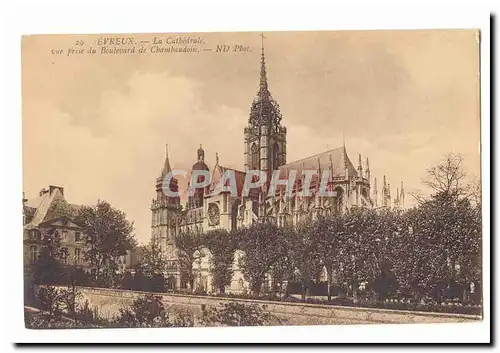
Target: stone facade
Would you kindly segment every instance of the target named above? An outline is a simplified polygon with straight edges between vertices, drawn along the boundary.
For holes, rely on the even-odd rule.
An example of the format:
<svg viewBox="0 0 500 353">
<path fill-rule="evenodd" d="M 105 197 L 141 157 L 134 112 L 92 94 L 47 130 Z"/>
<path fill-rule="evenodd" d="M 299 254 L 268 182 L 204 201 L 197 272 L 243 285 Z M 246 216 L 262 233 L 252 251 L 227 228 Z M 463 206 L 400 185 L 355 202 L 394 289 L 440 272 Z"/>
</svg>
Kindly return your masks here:
<svg viewBox="0 0 500 353">
<path fill-rule="evenodd" d="M 167 196 L 164 191 L 165 186 L 174 191 L 178 191 L 177 179 L 164 178 L 172 171 L 167 151 L 162 171 L 156 181 L 156 198 L 151 202 L 152 220 L 152 230 L 151 239 L 159 245 L 168 263 L 166 271 L 177 279 L 176 286 L 184 287 L 180 277 L 180 272 L 174 238 L 179 232 L 186 231 L 205 232 L 217 229 L 225 229 L 229 231 L 250 225 L 256 222 L 271 221 L 281 226 L 294 225 L 309 218 L 345 211 L 352 207 L 383 208 L 393 207 L 400 208 L 404 207 L 404 190 L 401 182 L 401 191 L 397 190 L 397 197 L 391 202 L 390 186 L 384 176 L 382 188 L 379 196 L 375 179 L 373 191 L 368 157 L 364 162 L 360 154 L 356 168 L 351 161 L 345 145 L 316 155 L 287 163 L 287 129 L 283 124 L 279 105 L 273 98 L 268 88 L 267 75 L 263 47 L 262 50 L 259 89 L 251 104 L 249 120 L 243 132 L 244 154 L 243 159 L 244 171 L 235 170 L 222 166 L 217 155 L 215 166 L 210 169 L 204 162 L 205 152 L 201 145 L 197 152 L 197 159 L 191 171 L 207 171 L 211 177 L 209 186 L 198 188 L 188 199 L 186 205 L 182 208 L 180 198 Z M 266 173 L 268 182 L 260 188 L 251 189 L 246 196 L 242 190 L 247 175 L 251 170 Z M 274 192 L 269 192 L 271 178 L 275 173 L 281 179 L 290 179 L 294 172 L 296 177 L 291 196 L 284 193 L 285 185 L 278 186 Z M 236 193 L 221 189 L 219 183 L 228 171 L 232 172 L 235 178 Z M 203 283 L 210 282 L 209 263 L 205 258 L 206 265 L 194 264 L 200 273 L 200 287 L 207 287 Z M 322 174 L 325 170 L 329 172 L 326 191 L 334 192 L 335 196 L 321 196 L 320 191 Z M 317 176 L 312 176 L 308 195 L 304 196 L 306 183 L 305 176 L 309 171 L 317 172 Z M 228 291 L 240 291 L 244 286 L 238 277 Z M 203 253 L 209 256 L 209 252 L 206 248 Z M 240 269 L 235 268 L 237 274 Z M 206 289 L 210 292 L 210 285 Z"/>
<path fill-rule="evenodd" d="M 73 222 L 73 217 L 81 206 L 67 203 L 64 197 L 64 191 L 63 187 L 55 186 L 50 185 L 48 189 L 42 189 L 37 198 L 31 199 L 23 198 L 23 236 L 24 262 L 26 266 L 33 265 L 37 258 L 45 236 L 49 231 L 54 230 L 59 234 L 61 242 L 61 248 L 66 248 L 68 256 L 62 260 L 64 264 L 71 265 L 75 265 L 85 268 L 89 268 L 88 264 L 84 261 L 84 255 L 85 247 L 82 228 Z"/>
<path fill-rule="evenodd" d="M 23 253 L 24 263 L 27 268 L 34 265 L 42 247 L 44 238 L 48 232 L 56 231 L 60 238 L 60 247 L 67 250 L 67 257 L 62 259 L 63 264 L 80 267 L 87 271 L 91 271 L 90 264 L 85 261 L 85 252 L 87 248 L 84 237 L 84 231 L 80 226 L 75 223 L 74 219 L 82 205 L 68 203 L 64 196 L 64 188 L 60 186 L 55 186 L 51 185 L 48 189 L 42 189 L 37 198 L 23 198 Z M 134 266 L 137 262 L 137 258 L 139 249 L 132 249 L 118 259 L 118 270 L 123 271 Z"/>
</svg>

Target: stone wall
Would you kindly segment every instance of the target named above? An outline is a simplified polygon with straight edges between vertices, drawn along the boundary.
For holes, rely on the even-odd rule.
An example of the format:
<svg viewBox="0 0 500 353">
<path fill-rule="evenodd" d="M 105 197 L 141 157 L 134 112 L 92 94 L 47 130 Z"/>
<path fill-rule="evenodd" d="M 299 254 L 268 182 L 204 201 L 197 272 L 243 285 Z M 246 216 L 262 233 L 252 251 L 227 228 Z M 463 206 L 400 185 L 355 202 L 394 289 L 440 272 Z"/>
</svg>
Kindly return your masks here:
<svg viewBox="0 0 500 353">
<path fill-rule="evenodd" d="M 266 310 L 276 316 L 285 319 L 288 325 L 310 325 L 321 324 L 325 325 L 342 324 L 363 324 L 386 323 L 396 324 L 405 323 L 434 323 L 467 322 L 481 320 L 480 316 L 469 315 L 403 311 L 380 309 L 347 307 L 311 304 L 291 303 L 257 300 L 229 298 L 163 293 L 151 293 L 162 296 L 164 304 L 178 307 L 189 308 L 197 315 L 201 314 L 203 306 L 215 306 L 225 302 L 233 301 L 242 303 L 266 305 Z M 136 298 L 147 293 L 125 290 L 79 287 L 82 297 L 82 302 L 89 301 L 90 306 L 99 308 L 100 313 L 105 317 L 112 317 L 118 313 L 120 308 L 127 306 L 133 302 Z"/>
</svg>

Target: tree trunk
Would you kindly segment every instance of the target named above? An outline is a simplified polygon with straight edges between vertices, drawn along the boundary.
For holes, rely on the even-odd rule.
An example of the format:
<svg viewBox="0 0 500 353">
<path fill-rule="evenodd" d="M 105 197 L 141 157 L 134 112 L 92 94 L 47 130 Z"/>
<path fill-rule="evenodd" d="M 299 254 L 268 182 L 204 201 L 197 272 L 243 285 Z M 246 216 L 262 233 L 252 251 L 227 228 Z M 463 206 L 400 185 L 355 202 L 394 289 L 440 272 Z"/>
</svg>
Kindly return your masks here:
<svg viewBox="0 0 500 353">
<path fill-rule="evenodd" d="M 303 302 L 307 301 L 306 300 L 307 286 L 305 285 L 303 285 L 303 290 L 301 296 L 302 303 Z"/>
<path fill-rule="evenodd" d="M 262 283 L 262 281 L 258 281 L 257 283 L 256 281 L 252 287 L 252 291 L 255 296 L 259 296 L 260 294 Z"/>
<path fill-rule="evenodd" d="M 331 301 L 331 275 L 330 270 L 327 270 L 327 300 L 330 301 Z"/>
<path fill-rule="evenodd" d="M 353 302 L 356 303 L 358 299 L 357 296 L 356 280 L 353 280 L 352 283 L 352 294 Z"/>
</svg>

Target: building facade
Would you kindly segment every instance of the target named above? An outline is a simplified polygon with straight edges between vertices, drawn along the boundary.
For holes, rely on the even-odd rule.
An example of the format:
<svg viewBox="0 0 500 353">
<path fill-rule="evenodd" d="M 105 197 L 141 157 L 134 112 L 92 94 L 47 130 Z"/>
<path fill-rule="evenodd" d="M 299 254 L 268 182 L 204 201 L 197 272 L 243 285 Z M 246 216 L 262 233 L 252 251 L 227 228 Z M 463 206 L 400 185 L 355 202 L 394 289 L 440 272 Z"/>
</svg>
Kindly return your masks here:
<svg viewBox="0 0 500 353">
<path fill-rule="evenodd" d="M 168 263 L 166 273 L 176 278 L 176 287 L 183 287 L 174 235 L 184 231 L 203 232 L 218 229 L 232 230 L 258 222 L 271 221 L 281 226 L 294 225 L 308 218 L 346 211 L 352 207 L 383 208 L 404 208 L 404 191 L 402 182 L 395 199 L 391 201 L 390 185 L 384 175 L 382 188 L 379 195 L 376 178 L 372 183 L 368 157 L 363 161 L 362 156 L 358 155 L 357 167 L 351 162 L 344 142 L 340 147 L 292 162 L 287 162 L 287 129 L 283 122 L 279 106 L 269 92 L 264 51 L 262 46 L 260 69 L 259 89 L 251 104 L 248 124 L 241 133 L 244 145 L 243 170 L 235 170 L 222 166 L 217 155 L 215 167 L 209 168 L 204 160 L 205 153 L 201 145 L 197 152 L 197 158 L 191 171 L 208 171 L 211 177 L 210 184 L 191 193 L 184 208 L 178 196 L 167 196 L 162 188 L 168 187 L 173 191 L 179 191 L 176 178 L 171 178 L 168 185 L 163 185 L 166 176 L 172 170 L 167 149 L 163 168 L 156 182 L 156 198 L 152 200 L 152 241 L 158 244 Z M 198 287 L 210 292 L 210 252 L 206 248 L 193 266 Z M 244 192 L 244 181 L 250 171 L 260 171 L 266 174 L 268 182 L 261 187 L 250 190 L 247 196 Z M 294 172 L 296 176 L 291 195 L 284 192 L 285 186 L 278 186 L 274 192 L 269 193 L 270 183 L 273 174 L 279 175 L 280 179 L 289 179 Z M 246 285 L 235 258 L 234 278 L 227 291 L 242 292 Z M 236 193 L 221 188 L 221 180 L 229 169 L 235 177 Z M 322 182 L 320 177 L 324 171 L 329 171 L 326 187 L 334 196 L 325 196 L 319 192 Z M 305 180 L 308 171 L 313 171 L 317 174 L 311 176 L 310 183 Z M 308 195 L 304 191 L 305 186 L 309 188 Z"/>
<path fill-rule="evenodd" d="M 55 230 L 60 237 L 60 242 L 61 248 L 66 250 L 67 257 L 62 259 L 63 263 L 67 265 L 75 265 L 84 268 L 89 268 L 88 264 L 84 260 L 84 256 L 85 246 L 82 228 L 74 223 L 72 216 L 77 213 L 81 205 L 70 204 L 65 201 L 63 187 L 50 185 L 48 189 L 42 189 L 39 193 L 38 197 L 29 199 L 23 198 L 23 238 L 24 262 L 26 266 L 34 265 L 37 259 L 43 244 L 43 240 L 47 232 Z"/>
<path fill-rule="evenodd" d="M 85 253 L 88 249 L 84 236 L 84 230 L 74 220 L 82 205 L 68 203 L 64 196 L 64 187 L 58 186 L 50 185 L 48 189 L 42 189 L 39 193 L 38 197 L 29 199 L 23 197 L 23 243 L 24 263 L 26 267 L 35 265 L 43 245 L 43 240 L 48 232 L 57 232 L 60 239 L 60 246 L 63 254 L 68 254 L 62 260 L 63 265 L 79 267 L 87 271 L 91 271 L 91 266 L 85 259 Z M 139 249 L 133 249 L 118 258 L 118 271 L 124 271 L 135 266 L 138 257 Z"/>
</svg>

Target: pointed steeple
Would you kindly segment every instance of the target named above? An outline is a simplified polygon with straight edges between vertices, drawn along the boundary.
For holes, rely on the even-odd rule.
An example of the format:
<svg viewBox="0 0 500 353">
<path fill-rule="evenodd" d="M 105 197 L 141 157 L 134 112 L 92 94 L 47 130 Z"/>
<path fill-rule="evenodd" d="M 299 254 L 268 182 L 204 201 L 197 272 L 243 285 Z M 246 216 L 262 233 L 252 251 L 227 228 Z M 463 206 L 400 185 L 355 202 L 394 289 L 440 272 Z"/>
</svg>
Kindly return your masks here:
<svg viewBox="0 0 500 353">
<path fill-rule="evenodd" d="M 361 154 L 359 154 L 358 165 L 358 175 L 361 179 L 363 177 L 362 168 L 362 158 Z"/>
<path fill-rule="evenodd" d="M 264 50 L 264 40 L 265 36 L 262 32 L 260 35 L 262 39 L 261 52 L 261 61 L 259 85 L 259 89 L 257 95 L 252 103 L 249 121 L 250 125 L 257 127 L 267 124 L 271 125 L 276 129 L 280 124 L 282 117 L 279 107 L 279 105 L 272 97 L 268 87 L 267 74 Z"/>
<path fill-rule="evenodd" d="M 367 156 L 366 161 L 366 166 L 365 170 L 366 178 L 369 184 L 371 184 L 371 178 L 370 171 L 369 160 Z"/>
<path fill-rule="evenodd" d="M 329 154 L 330 169 L 329 178 L 329 182 L 332 182 L 333 180 L 333 169 L 334 171 L 332 156 L 333 155 Z"/>
<path fill-rule="evenodd" d="M 322 177 L 322 170 L 320 160 L 319 156 L 317 160 L 318 170 L 316 186 L 316 190 L 319 190 Z"/>
<path fill-rule="evenodd" d="M 401 183 L 400 198 L 401 208 L 404 209 L 404 202 L 405 194 L 403 182 L 402 180 Z"/>
<path fill-rule="evenodd" d="M 379 206 L 378 205 L 378 195 L 377 184 L 377 180 L 375 177 L 374 182 L 374 199 L 375 207 Z"/>
<path fill-rule="evenodd" d="M 202 144 L 200 144 L 200 146 L 198 150 L 197 151 L 197 161 L 200 162 L 204 162 L 204 157 L 205 153 L 202 147 Z"/>
<path fill-rule="evenodd" d="M 265 37 L 263 33 L 260 34 L 262 42 L 261 47 L 261 61 L 260 80 L 259 97 L 263 100 L 270 98 L 268 96 L 269 92 L 268 90 L 267 75 L 265 63 L 264 45 L 264 41 Z"/>
<path fill-rule="evenodd" d="M 342 154 L 344 165 L 345 173 L 345 177 L 348 178 L 349 176 L 349 161 L 348 156 L 346 150 L 345 141 L 344 139 L 343 144 Z"/>
<path fill-rule="evenodd" d="M 171 168 L 169 160 L 168 151 L 168 144 L 166 144 L 166 155 L 164 164 L 161 175 L 163 177 L 171 171 Z"/>
</svg>

